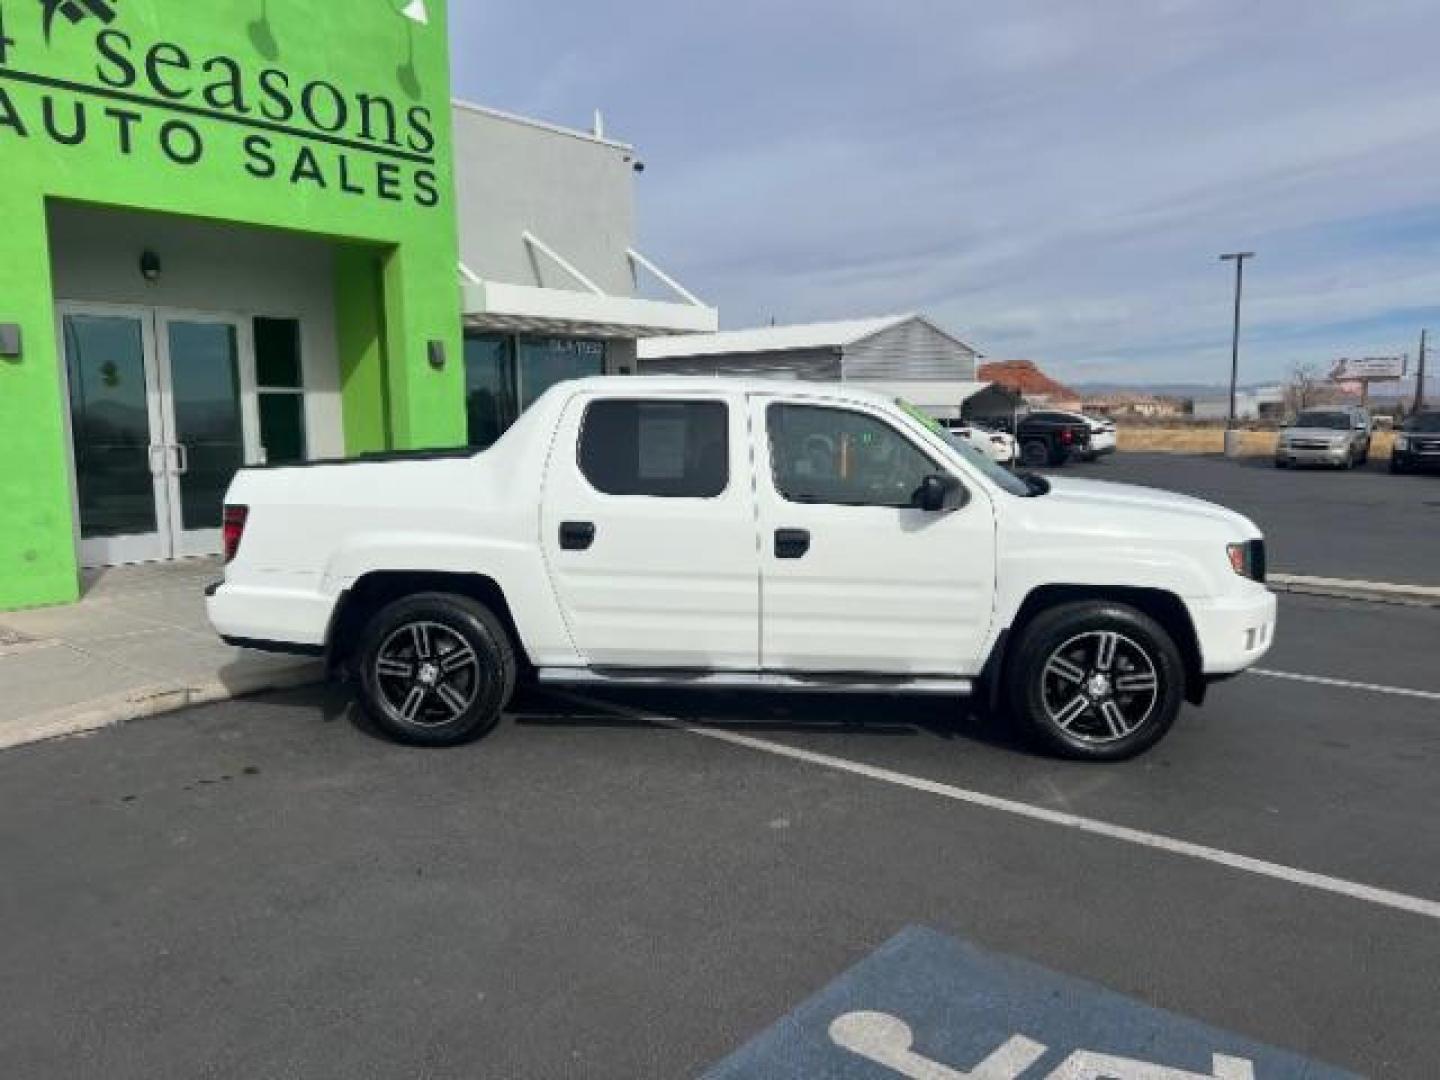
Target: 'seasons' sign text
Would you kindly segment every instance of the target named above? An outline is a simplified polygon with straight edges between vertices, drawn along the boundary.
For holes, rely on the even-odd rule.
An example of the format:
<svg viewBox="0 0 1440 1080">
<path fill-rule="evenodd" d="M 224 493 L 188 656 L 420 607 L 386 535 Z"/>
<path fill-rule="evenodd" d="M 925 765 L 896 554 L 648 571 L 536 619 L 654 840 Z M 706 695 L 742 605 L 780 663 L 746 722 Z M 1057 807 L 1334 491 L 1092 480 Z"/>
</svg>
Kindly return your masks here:
<svg viewBox="0 0 1440 1080">
<path fill-rule="evenodd" d="M 177 168 L 195 167 L 211 157 L 215 124 L 242 128 L 238 151 L 232 139 L 223 141 L 236 169 L 254 179 L 432 208 L 440 201 L 434 154 L 436 141 L 433 112 L 426 106 L 399 102 L 386 94 L 346 90 L 321 78 L 306 79 L 276 67 L 253 67 L 226 55 L 198 55 L 174 41 L 143 42 L 115 22 L 122 0 L 37 0 L 44 10 L 45 38 L 65 32 L 93 34 L 94 60 L 91 78 L 67 79 L 12 65 L 19 43 L 5 34 L 3 4 L 0 8 L 0 155 L 6 138 L 47 139 L 64 148 L 103 142 L 120 155 L 131 155 L 147 139 Z M 30 105 L 11 89 L 22 84 L 38 90 L 38 101 Z"/>
</svg>

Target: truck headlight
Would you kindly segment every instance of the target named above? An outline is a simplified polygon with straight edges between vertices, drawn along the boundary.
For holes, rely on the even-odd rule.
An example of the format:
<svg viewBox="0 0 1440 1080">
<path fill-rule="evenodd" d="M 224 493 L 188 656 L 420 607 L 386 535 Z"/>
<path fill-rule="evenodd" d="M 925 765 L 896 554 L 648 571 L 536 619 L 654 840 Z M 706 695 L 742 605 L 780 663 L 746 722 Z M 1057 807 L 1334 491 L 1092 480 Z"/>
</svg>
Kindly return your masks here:
<svg viewBox="0 0 1440 1080">
<path fill-rule="evenodd" d="M 1394 449 L 1406 452 L 1409 448 L 1409 440 L 1407 436 L 1402 434 L 1396 436 L 1394 443 Z"/>
<path fill-rule="evenodd" d="M 1240 576 L 1263 583 L 1266 575 L 1265 545 L 1262 538 L 1248 541 L 1227 544 L 1227 554 L 1232 570 Z"/>
</svg>

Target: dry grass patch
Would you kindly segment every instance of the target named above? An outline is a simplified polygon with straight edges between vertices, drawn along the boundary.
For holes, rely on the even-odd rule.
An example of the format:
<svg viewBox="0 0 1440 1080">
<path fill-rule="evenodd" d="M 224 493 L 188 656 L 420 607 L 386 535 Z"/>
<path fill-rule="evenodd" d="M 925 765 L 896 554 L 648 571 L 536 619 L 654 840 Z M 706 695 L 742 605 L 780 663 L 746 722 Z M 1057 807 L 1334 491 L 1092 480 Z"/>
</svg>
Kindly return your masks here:
<svg viewBox="0 0 1440 1080">
<path fill-rule="evenodd" d="M 1121 426 L 1118 430 L 1118 449 L 1122 451 L 1138 451 L 1195 454 L 1221 454 L 1224 449 L 1224 430 L 1217 428 L 1170 428 Z M 1269 431 L 1244 431 L 1241 452 L 1248 456 L 1269 456 L 1274 454 L 1277 433 Z M 1395 434 L 1388 431 L 1380 431 L 1373 434 L 1371 455 L 1377 458 L 1389 458 Z"/>
</svg>

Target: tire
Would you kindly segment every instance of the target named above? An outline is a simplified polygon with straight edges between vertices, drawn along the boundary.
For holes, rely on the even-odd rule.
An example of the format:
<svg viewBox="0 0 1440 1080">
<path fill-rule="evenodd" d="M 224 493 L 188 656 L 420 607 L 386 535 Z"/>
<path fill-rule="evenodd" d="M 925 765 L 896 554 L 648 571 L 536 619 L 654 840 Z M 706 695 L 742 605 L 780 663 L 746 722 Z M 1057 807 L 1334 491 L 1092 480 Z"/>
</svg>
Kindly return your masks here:
<svg viewBox="0 0 1440 1080">
<path fill-rule="evenodd" d="M 506 628 L 487 607 L 466 597 L 443 593 L 423 593 L 397 600 L 379 611 L 365 627 L 358 656 L 361 703 L 370 719 L 385 733 L 400 742 L 424 746 L 452 746 L 478 738 L 493 729 L 515 688 L 517 664 L 514 648 Z"/>
<path fill-rule="evenodd" d="M 1050 463 L 1050 450 L 1045 441 L 1040 439 L 1030 439 L 1021 444 L 1020 453 L 1021 463 L 1027 467 L 1033 468 L 1045 466 Z"/>
<path fill-rule="evenodd" d="M 1170 634 L 1152 618 L 1131 607 L 1106 600 L 1070 603 L 1044 611 L 1024 628 L 1006 667 L 1008 698 L 1012 713 L 1035 742 L 1053 754 L 1078 760 L 1115 761 L 1131 758 L 1153 747 L 1173 725 L 1185 695 L 1185 667 L 1180 652 Z M 1114 684 L 1128 680 L 1130 692 L 1123 692 Z"/>
<path fill-rule="evenodd" d="M 1289 463 L 1282 459 L 1277 458 L 1274 462 L 1274 467 L 1277 469 L 1285 469 L 1289 468 Z"/>
<path fill-rule="evenodd" d="M 1408 470 L 1406 466 L 1392 457 L 1389 463 L 1389 473 L 1398 475 L 1406 473 Z"/>
</svg>

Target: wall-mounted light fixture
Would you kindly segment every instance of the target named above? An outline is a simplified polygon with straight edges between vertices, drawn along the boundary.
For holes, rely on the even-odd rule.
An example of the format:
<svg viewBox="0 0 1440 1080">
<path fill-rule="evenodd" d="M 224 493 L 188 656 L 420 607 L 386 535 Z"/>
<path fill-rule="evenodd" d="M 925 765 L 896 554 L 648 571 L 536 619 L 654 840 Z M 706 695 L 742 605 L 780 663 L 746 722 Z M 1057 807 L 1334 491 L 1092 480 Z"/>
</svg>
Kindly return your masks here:
<svg viewBox="0 0 1440 1080">
<path fill-rule="evenodd" d="M 19 324 L 9 323 L 0 323 L 0 358 L 11 360 L 17 360 L 21 358 L 22 352 L 22 332 Z"/>
<path fill-rule="evenodd" d="M 427 354 L 430 367 L 438 372 L 446 367 L 446 351 L 444 342 L 440 340 L 430 340 L 427 345 Z"/>
<path fill-rule="evenodd" d="M 152 250 L 147 249 L 142 253 L 139 263 L 139 268 L 141 275 L 147 283 L 153 284 L 157 283 L 162 273 L 162 264 L 159 256 Z"/>
</svg>

